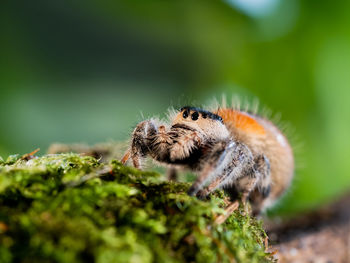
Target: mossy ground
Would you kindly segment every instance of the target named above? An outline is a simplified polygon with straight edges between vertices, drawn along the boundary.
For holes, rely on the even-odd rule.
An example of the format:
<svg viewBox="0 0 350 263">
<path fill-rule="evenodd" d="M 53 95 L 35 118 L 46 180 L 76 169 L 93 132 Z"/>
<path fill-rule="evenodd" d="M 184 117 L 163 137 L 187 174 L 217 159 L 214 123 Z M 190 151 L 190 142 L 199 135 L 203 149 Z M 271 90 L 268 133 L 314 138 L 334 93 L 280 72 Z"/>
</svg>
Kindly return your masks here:
<svg viewBox="0 0 350 263">
<path fill-rule="evenodd" d="M 221 193 L 211 196 L 210 200 L 202 201 L 187 195 L 186 191 L 190 184 L 182 183 L 165 182 L 157 173 L 140 171 L 114 161 L 104 165 L 94 158 L 75 154 L 55 154 L 31 159 L 13 155 L 5 161 L 0 158 L 0 262 L 99 262 L 103 263 L 118 262 L 271 262 L 271 256 L 265 252 L 264 241 L 265 235 L 260 223 L 239 211 L 234 214 L 222 225 L 214 225 L 214 216 L 223 212 Z"/>
</svg>

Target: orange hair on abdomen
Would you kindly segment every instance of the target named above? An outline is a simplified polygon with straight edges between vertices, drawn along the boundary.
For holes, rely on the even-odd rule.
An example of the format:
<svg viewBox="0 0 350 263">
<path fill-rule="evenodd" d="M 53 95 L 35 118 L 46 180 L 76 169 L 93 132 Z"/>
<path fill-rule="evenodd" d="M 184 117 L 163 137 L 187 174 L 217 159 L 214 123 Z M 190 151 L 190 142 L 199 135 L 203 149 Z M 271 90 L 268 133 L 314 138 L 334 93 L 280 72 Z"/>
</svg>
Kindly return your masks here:
<svg viewBox="0 0 350 263">
<path fill-rule="evenodd" d="M 223 121 L 226 125 L 233 126 L 238 129 L 244 132 L 249 133 L 261 134 L 261 135 L 265 134 L 265 130 L 263 126 L 252 116 L 247 113 L 232 109 L 227 108 L 223 108 L 218 110 L 217 110 L 216 114 L 222 117 Z"/>
</svg>

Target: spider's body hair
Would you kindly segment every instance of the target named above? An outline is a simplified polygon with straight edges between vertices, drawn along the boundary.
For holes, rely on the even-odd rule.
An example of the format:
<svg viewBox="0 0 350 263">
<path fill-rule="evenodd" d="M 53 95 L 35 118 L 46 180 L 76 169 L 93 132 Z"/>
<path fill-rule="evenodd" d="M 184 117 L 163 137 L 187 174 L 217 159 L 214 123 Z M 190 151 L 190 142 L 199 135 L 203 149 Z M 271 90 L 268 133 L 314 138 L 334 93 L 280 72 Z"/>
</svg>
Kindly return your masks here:
<svg viewBox="0 0 350 263">
<path fill-rule="evenodd" d="M 173 110 L 169 111 L 169 122 L 165 125 L 154 119 L 142 122 L 133 131 L 131 147 L 124 161 L 131 157 L 135 167 L 140 167 L 142 158 L 148 155 L 157 162 L 174 167 L 188 168 L 198 173 L 198 177 L 188 192 L 193 195 L 205 196 L 217 188 L 224 188 L 233 195 L 238 192 L 245 199 L 249 198 L 252 204 L 254 213 L 258 213 L 275 202 L 287 189 L 293 176 L 294 168 L 293 152 L 285 136 L 273 123 L 266 118 L 257 115 L 257 105 L 252 113 L 247 110 L 241 111 L 240 106 L 232 107 L 227 107 L 225 103 L 209 111 L 194 107 L 186 106 L 177 111 Z M 204 188 L 207 183 L 209 187 Z"/>
<path fill-rule="evenodd" d="M 265 202 L 265 207 L 270 207 L 276 203 L 288 189 L 293 179 L 295 167 L 294 156 L 296 150 L 300 156 L 300 149 L 302 146 L 295 133 L 288 123 L 281 121 L 281 113 L 273 114 L 272 110 L 265 106 L 260 106 L 260 101 L 256 98 L 249 100 L 234 95 L 231 99 L 231 103 L 227 103 L 226 95 L 223 95 L 220 103 L 215 98 L 211 103 L 209 110 L 223 117 L 225 124 L 236 139 L 247 145 L 252 151 L 254 155 L 262 153 L 267 157 L 271 170 L 271 187 L 263 187 L 262 191 L 269 192 L 270 197 Z M 298 160 L 298 168 L 300 164 L 300 160 Z M 291 146 L 290 141 L 292 141 L 293 149 Z M 253 192 L 250 196 L 254 196 Z"/>
<path fill-rule="evenodd" d="M 225 109 L 221 108 L 216 113 L 222 117 L 225 124 L 235 141 L 244 143 L 250 150 L 254 156 L 264 155 L 269 162 L 270 168 L 270 179 L 261 180 L 257 185 L 257 187 L 250 195 L 250 199 L 261 199 L 267 198 L 264 203 L 264 208 L 273 205 L 289 187 L 294 174 L 294 161 L 292 149 L 283 133 L 270 121 L 260 116 L 228 108 Z M 260 194 L 269 192 L 268 198 Z"/>
</svg>

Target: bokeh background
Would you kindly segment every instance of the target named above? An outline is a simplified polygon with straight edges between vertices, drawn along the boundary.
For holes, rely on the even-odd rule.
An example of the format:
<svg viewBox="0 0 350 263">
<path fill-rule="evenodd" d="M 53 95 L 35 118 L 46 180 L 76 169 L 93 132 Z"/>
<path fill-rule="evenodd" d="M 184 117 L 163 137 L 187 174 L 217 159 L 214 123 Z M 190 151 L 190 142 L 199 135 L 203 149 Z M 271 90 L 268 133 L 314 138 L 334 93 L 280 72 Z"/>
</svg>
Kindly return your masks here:
<svg viewBox="0 0 350 263">
<path fill-rule="evenodd" d="M 4 158 L 13 153 L 26 153 L 40 147 L 42 154 L 52 142 L 72 143 L 77 142 L 93 143 L 127 139 L 133 126 L 144 117 L 155 115 L 163 116 L 169 106 L 179 107 L 185 104 L 199 105 L 223 94 L 229 97 L 235 94 L 247 98 L 259 98 L 261 104 L 282 115 L 282 120 L 288 121 L 295 131 L 297 153 L 298 166 L 296 178 L 289 193 L 277 208 L 278 213 L 294 213 L 315 207 L 340 195 L 350 188 L 350 139 L 350 2 L 338 0 L 332 1 L 271 0 L 181 1 L 36 1 L 14 0 L 2 2 L 0 10 L 1 32 L 0 53 L 0 155 Z"/>
</svg>

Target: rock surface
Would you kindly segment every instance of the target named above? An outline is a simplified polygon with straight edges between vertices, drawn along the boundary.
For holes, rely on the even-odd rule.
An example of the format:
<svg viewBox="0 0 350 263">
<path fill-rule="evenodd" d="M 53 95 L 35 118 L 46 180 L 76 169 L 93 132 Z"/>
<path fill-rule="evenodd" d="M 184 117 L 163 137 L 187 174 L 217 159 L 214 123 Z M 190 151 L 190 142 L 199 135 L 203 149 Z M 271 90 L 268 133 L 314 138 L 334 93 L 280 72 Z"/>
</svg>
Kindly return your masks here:
<svg viewBox="0 0 350 263">
<path fill-rule="evenodd" d="M 318 210 L 290 220 L 282 223 L 270 222 L 266 223 L 266 228 L 269 235 L 272 246 L 270 251 L 276 251 L 275 257 L 282 263 L 287 262 L 307 262 L 324 263 L 322 262 L 346 263 L 350 263 L 350 192 L 332 204 Z"/>
</svg>

